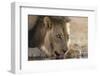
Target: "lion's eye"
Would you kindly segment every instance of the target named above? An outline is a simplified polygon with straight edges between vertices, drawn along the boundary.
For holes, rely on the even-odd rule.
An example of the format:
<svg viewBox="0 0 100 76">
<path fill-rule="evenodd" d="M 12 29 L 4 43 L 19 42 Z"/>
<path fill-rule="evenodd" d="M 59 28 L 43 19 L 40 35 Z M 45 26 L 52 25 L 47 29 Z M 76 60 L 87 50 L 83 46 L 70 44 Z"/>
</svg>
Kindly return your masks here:
<svg viewBox="0 0 100 76">
<path fill-rule="evenodd" d="M 59 34 L 57 34 L 56 37 L 59 38 Z"/>
<path fill-rule="evenodd" d="M 57 34 L 56 37 L 62 39 L 63 37 L 63 35 L 61 34 Z"/>
</svg>

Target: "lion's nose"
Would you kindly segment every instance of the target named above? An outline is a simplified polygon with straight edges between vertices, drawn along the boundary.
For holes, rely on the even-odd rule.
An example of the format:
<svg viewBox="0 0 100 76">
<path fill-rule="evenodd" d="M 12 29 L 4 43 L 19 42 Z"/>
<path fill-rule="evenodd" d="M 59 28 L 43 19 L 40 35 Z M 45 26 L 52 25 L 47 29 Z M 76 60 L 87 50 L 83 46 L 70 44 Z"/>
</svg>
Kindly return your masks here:
<svg viewBox="0 0 100 76">
<path fill-rule="evenodd" d="M 62 50 L 64 54 L 68 49 L 67 48 Z"/>
<path fill-rule="evenodd" d="M 60 54 L 59 53 L 55 51 L 56 56 L 60 56 Z"/>
</svg>

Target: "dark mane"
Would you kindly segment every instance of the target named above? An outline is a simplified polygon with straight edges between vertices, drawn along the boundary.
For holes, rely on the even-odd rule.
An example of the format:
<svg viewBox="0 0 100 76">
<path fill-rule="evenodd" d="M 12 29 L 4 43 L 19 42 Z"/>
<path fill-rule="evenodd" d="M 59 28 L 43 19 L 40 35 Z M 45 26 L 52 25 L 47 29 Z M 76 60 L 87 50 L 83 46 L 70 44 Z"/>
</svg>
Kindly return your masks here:
<svg viewBox="0 0 100 76">
<path fill-rule="evenodd" d="M 48 17 L 52 20 L 50 21 L 57 24 L 62 24 L 66 22 L 69 22 L 71 20 L 67 17 L 61 16 L 50 16 Z"/>
<path fill-rule="evenodd" d="M 36 47 L 40 46 L 43 41 L 44 37 L 46 33 L 46 29 L 44 28 L 43 17 L 41 16 L 39 17 L 38 18 L 34 27 L 34 28 L 31 29 L 28 33 L 29 36 L 28 41 L 29 39 L 28 46 L 31 47 Z M 39 44 L 40 44 L 40 45 L 39 46 Z"/>
</svg>

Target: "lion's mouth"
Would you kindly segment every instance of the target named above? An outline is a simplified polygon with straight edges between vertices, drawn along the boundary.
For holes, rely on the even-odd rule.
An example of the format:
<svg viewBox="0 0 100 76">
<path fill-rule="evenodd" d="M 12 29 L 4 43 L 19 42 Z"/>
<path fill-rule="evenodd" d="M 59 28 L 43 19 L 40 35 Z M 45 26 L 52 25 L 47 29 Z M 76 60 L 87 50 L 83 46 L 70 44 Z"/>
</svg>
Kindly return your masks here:
<svg viewBox="0 0 100 76">
<path fill-rule="evenodd" d="M 56 59 L 63 59 L 64 58 L 64 54 L 59 54 L 59 53 L 55 51 Z"/>
</svg>

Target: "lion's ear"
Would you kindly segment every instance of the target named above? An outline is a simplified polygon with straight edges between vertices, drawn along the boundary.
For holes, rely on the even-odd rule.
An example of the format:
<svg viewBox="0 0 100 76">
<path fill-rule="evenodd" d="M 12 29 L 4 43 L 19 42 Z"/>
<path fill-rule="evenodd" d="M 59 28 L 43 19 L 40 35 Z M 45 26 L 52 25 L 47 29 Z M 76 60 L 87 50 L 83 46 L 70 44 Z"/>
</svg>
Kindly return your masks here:
<svg viewBox="0 0 100 76">
<path fill-rule="evenodd" d="M 44 21 L 45 27 L 46 27 L 50 29 L 52 26 L 51 25 L 51 21 L 49 17 L 44 17 Z"/>
</svg>

